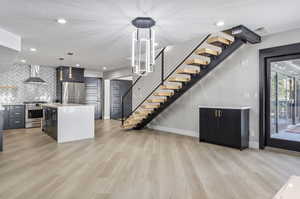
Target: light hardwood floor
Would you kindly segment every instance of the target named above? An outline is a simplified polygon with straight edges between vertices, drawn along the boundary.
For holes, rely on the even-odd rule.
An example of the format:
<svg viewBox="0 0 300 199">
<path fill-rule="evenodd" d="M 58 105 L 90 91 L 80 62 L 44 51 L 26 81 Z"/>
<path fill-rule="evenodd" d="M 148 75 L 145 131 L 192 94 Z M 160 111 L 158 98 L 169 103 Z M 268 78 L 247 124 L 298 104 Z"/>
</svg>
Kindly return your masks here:
<svg viewBox="0 0 300 199">
<path fill-rule="evenodd" d="M 246 150 L 242 152 L 238 150 L 199 142 L 194 138 L 165 133 L 152 130 L 132 131 L 125 131 L 120 129 L 120 121 L 97 121 L 96 128 L 96 139 L 57 145 L 52 139 L 41 133 L 38 129 L 5 131 L 5 152 L 0 154 L 0 199 L 46 199 L 55 198 L 62 199 L 66 198 L 75 199 L 261 199 L 270 199 L 291 175 L 300 175 L 300 159 L 298 154 L 292 155 L 277 152 L 267 151 Z"/>
</svg>

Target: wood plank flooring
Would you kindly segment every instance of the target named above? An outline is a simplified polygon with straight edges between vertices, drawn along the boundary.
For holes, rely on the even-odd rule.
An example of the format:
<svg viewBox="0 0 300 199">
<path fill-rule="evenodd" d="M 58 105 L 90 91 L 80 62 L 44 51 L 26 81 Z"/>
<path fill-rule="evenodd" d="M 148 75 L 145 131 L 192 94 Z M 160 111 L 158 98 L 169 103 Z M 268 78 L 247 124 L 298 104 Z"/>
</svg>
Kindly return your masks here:
<svg viewBox="0 0 300 199">
<path fill-rule="evenodd" d="M 96 139 L 64 144 L 58 144 L 37 129 L 27 129 L 6 131 L 4 137 L 5 152 L 0 154 L 0 198 L 7 199 L 118 199 L 271 199 L 291 175 L 300 175 L 300 158 L 298 154 L 287 154 L 273 151 L 239 150 L 198 142 L 197 139 L 152 130 L 132 131 L 125 131 L 120 128 L 120 121 L 96 121 Z"/>
</svg>

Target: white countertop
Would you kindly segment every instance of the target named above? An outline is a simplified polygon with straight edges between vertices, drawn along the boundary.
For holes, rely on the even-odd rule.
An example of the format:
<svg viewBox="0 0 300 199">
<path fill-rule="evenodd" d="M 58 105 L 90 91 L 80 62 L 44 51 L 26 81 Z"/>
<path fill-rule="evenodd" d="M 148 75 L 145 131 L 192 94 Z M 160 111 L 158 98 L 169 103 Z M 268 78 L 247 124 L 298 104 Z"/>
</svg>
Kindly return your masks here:
<svg viewBox="0 0 300 199">
<path fill-rule="evenodd" d="M 42 106 L 53 108 L 66 108 L 70 107 L 68 108 L 81 107 L 88 107 L 93 105 L 78 104 L 63 104 L 55 103 L 53 104 L 42 104 Z"/>
<path fill-rule="evenodd" d="M 242 110 L 247 109 L 251 109 L 251 107 L 249 106 L 203 106 L 199 105 L 199 108 L 208 108 L 223 109 L 237 109 Z"/>
</svg>

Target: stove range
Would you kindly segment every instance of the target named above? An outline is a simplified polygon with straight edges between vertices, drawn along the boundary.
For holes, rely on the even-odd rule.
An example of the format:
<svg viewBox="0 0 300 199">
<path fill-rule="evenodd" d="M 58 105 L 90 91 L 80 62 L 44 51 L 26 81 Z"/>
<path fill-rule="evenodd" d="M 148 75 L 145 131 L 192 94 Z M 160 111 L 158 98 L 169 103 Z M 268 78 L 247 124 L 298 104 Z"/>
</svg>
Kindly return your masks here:
<svg viewBox="0 0 300 199">
<path fill-rule="evenodd" d="M 24 101 L 25 107 L 25 126 L 26 128 L 30 128 L 41 127 L 41 124 L 43 116 L 43 109 L 41 105 L 46 103 L 48 102 L 40 101 L 26 101 L 25 103 Z"/>
</svg>

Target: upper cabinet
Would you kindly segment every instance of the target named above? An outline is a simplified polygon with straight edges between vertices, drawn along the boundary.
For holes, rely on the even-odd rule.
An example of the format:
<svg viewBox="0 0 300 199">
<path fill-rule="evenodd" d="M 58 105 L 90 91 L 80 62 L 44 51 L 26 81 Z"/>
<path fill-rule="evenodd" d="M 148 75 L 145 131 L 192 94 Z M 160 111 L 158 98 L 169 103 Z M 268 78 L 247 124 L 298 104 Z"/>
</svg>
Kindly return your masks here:
<svg viewBox="0 0 300 199">
<path fill-rule="evenodd" d="M 84 81 L 84 70 L 85 69 L 81 68 L 72 67 L 71 74 L 72 74 L 70 79 L 69 73 L 70 75 L 70 67 L 65 66 L 61 66 L 56 69 L 57 71 L 57 81 L 66 82 L 78 82 L 83 83 Z"/>
</svg>

